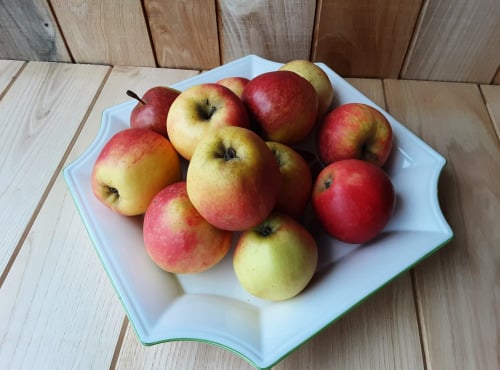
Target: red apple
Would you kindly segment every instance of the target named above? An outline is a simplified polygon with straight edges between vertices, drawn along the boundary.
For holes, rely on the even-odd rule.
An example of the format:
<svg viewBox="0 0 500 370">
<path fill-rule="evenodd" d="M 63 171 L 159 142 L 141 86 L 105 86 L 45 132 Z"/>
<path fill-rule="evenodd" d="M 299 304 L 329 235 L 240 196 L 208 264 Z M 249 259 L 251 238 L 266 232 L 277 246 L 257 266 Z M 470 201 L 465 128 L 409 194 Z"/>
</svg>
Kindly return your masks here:
<svg viewBox="0 0 500 370">
<path fill-rule="evenodd" d="M 335 162 L 324 168 L 318 176 L 313 187 L 312 198 L 313 208 L 321 224 L 330 235 L 339 240 L 349 243 L 365 243 L 376 237 L 384 228 L 390 220 L 395 204 L 395 190 L 389 177 L 381 168 L 366 161 L 355 159 L 348 159 Z"/>
<path fill-rule="evenodd" d="M 227 230 L 240 231 L 255 226 L 266 218 L 275 206 L 281 187 L 281 176 L 278 164 L 272 152 L 258 135 L 249 129 L 233 126 L 227 126 L 210 131 L 199 143 L 195 150 L 187 169 L 187 192 L 194 206 L 205 219 L 216 227 Z"/>
<path fill-rule="evenodd" d="M 169 138 L 175 148 L 185 159 L 190 160 L 196 146 L 202 137 L 215 128 L 226 126 L 232 126 L 249 127 L 249 121 L 248 114 L 245 107 L 239 97 L 234 94 L 230 89 L 222 85 L 214 83 L 203 83 L 191 87 L 181 93 L 171 106 L 167 119 L 167 130 Z"/>
<path fill-rule="evenodd" d="M 316 270 L 318 258 L 317 246 L 314 238 L 299 222 L 284 214 L 272 213 L 267 219 L 257 226 L 243 232 L 239 238 L 233 256 L 233 267 L 238 280 L 244 289 L 251 294 L 259 298 L 276 301 L 286 300 L 299 294 L 308 285 Z"/>
<path fill-rule="evenodd" d="M 232 232 L 218 229 L 207 222 L 194 208 L 187 194 L 185 181 L 181 181 L 168 186 L 155 195 L 144 216 L 143 231 L 143 237 L 146 250 L 148 254 L 155 263 L 165 271 L 182 274 L 202 272 L 212 267 L 222 260 L 229 250 L 232 242 Z"/>
<path fill-rule="evenodd" d="M 181 179 L 181 170 L 179 157 L 170 143 L 164 136 L 145 128 L 128 128 L 113 135 L 103 147 L 96 160 L 91 173 L 91 186 L 94 194 L 101 202 L 113 210 L 124 215 L 130 216 L 144 213 L 153 197 L 166 186 Z"/>
<path fill-rule="evenodd" d="M 318 109 L 318 96 L 312 84 L 296 73 L 289 71 L 271 71 L 259 75 L 249 81 L 243 92 L 242 99 L 248 109 L 250 115 L 257 124 L 261 134 L 265 140 L 289 144 L 297 143 L 303 139 L 311 132 L 316 120 Z"/>
<path fill-rule="evenodd" d="M 344 159 L 360 159 L 365 160 L 379 166 L 383 166 L 390 154 L 392 149 L 393 136 L 391 125 L 383 114 L 374 107 L 360 103 L 348 103 L 339 106 L 328 113 L 323 120 L 318 130 L 316 145 L 319 157 L 325 165 Z"/>
<path fill-rule="evenodd" d="M 275 207 L 276 210 L 283 212 L 297 219 L 299 219 L 303 214 L 309 201 L 313 182 L 310 168 L 304 158 L 296 151 L 287 145 L 275 142 L 266 142 L 266 143 L 277 159 L 282 177 L 282 188 Z"/>
<path fill-rule="evenodd" d="M 245 87 L 249 81 L 249 79 L 244 77 L 232 76 L 234 77 L 228 77 L 218 80 L 216 83 L 220 84 L 228 88 L 232 91 L 239 97 L 241 98 L 243 91 Z"/>
<path fill-rule="evenodd" d="M 133 109 L 130 116 L 130 127 L 135 128 L 148 128 L 166 137 L 167 137 L 166 121 L 169 110 L 172 103 L 180 93 L 178 90 L 169 87 L 159 86 L 148 89 L 141 98 L 135 93 L 127 89 L 127 95 L 139 101 L 138 102 Z"/>
</svg>

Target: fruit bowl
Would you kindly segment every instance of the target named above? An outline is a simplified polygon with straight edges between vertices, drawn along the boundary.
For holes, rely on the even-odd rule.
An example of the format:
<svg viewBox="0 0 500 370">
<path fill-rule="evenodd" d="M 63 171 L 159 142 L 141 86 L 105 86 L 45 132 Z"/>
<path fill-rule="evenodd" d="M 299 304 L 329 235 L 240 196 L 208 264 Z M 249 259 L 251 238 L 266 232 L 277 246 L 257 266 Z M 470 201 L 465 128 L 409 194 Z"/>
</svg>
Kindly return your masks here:
<svg viewBox="0 0 500 370">
<path fill-rule="evenodd" d="M 63 170 L 64 177 L 77 208 L 104 267 L 141 342 L 145 345 L 181 340 L 197 340 L 221 346 L 239 354 L 257 368 L 270 368 L 292 351 L 393 279 L 447 243 L 454 236 L 440 209 L 437 190 L 439 177 L 446 160 L 382 109 L 358 91 L 325 65 L 317 63 L 329 76 L 336 92 L 334 105 L 357 101 L 374 106 L 386 115 L 393 129 L 394 147 L 390 158 L 384 167 L 393 182 L 397 195 L 397 205 L 391 221 L 376 239 L 364 245 L 345 244 L 329 237 L 311 216 L 303 220 L 318 241 L 319 261 L 317 272 L 308 287 L 299 295 L 286 301 L 272 302 L 256 298 L 245 292 L 236 279 L 232 265 L 232 251 L 215 267 L 199 274 L 185 275 L 170 274 L 157 267 L 147 255 L 143 245 L 141 217 L 125 217 L 114 213 L 99 202 L 92 194 L 90 176 L 94 162 L 103 146 L 113 134 L 128 127 L 130 114 L 136 102 L 132 100 L 105 110 L 102 116 L 102 123 L 96 138 L 83 154 Z M 250 55 L 171 86 L 181 91 L 193 85 L 233 76 L 252 78 L 264 72 L 278 69 L 282 65 L 254 55 Z M 306 141 L 303 149 L 311 149 Z"/>
</svg>

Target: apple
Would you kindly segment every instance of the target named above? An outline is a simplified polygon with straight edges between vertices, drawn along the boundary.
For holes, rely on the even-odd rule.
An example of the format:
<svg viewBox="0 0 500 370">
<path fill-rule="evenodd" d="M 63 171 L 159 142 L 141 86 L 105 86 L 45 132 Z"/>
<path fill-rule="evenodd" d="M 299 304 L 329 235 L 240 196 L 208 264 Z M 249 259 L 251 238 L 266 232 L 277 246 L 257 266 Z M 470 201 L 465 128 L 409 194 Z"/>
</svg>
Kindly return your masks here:
<svg viewBox="0 0 500 370">
<path fill-rule="evenodd" d="M 188 165 L 186 178 L 188 194 L 194 206 L 203 217 L 211 224 L 221 229 L 235 231 L 240 231 L 255 226 L 264 220 L 274 208 L 281 189 L 281 176 L 278 164 L 272 152 L 258 135 L 249 129 L 235 126 L 227 126 L 210 131 L 198 144 Z"/>
<path fill-rule="evenodd" d="M 347 103 L 337 107 L 328 113 L 324 118 L 318 130 L 316 140 L 316 147 L 321 161 L 326 165 L 342 159 L 362 159 L 381 167 L 384 165 L 392 150 L 393 136 L 391 125 L 386 118 L 380 111 L 373 107 L 362 103 Z"/>
<path fill-rule="evenodd" d="M 233 256 L 233 267 L 237 278 L 242 287 L 249 293 L 257 297 L 268 300 L 277 301 L 289 299 L 299 294 L 310 282 L 317 268 L 318 256 L 318 250 L 315 240 L 308 230 L 290 216 L 274 212 L 260 224 L 242 233 L 237 241 Z"/>
<path fill-rule="evenodd" d="M 278 142 L 289 145 L 299 142 L 307 136 L 313 128 L 317 117 L 318 105 L 318 96 L 313 86 L 305 79 L 292 71 L 271 71 L 260 74 L 249 81 L 243 92 L 242 99 L 246 106 L 251 117 L 258 126 L 259 133 L 265 140 Z"/>
<path fill-rule="evenodd" d="M 333 101 L 334 95 L 334 90 L 331 82 L 327 74 L 318 65 L 308 60 L 298 59 L 287 62 L 282 67 L 281 65 L 280 70 L 288 70 L 296 73 L 310 82 L 318 94 L 318 118 L 322 117 L 329 111 Z"/>
<path fill-rule="evenodd" d="M 244 88 L 247 84 L 249 81 L 249 79 L 244 77 L 234 76 L 233 77 L 229 77 L 223 78 L 217 81 L 216 83 L 220 84 L 228 88 L 232 91 L 240 98 L 241 98 Z"/>
<path fill-rule="evenodd" d="M 180 91 L 169 87 L 161 86 L 156 86 L 147 90 L 141 98 L 134 92 L 130 90 L 125 91 L 127 95 L 137 100 L 138 102 L 134 107 L 130 116 L 130 127 L 135 128 L 141 127 L 150 129 L 166 137 L 167 137 L 166 120 L 170 107 L 172 103 L 180 93 Z"/>
<path fill-rule="evenodd" d="M 312 203 L 314 211 L 320 223 L 327 232 L 336 239 L 349 243 L 366 243 L 376 237 L 384 228 L 390 220 L 396 201 L 394 187 L 388 175 L 379 167 L 366 161 L 355 159 L 347 159 L 331 163 L 321 171 L 314 184 L 312 195 Z"/>
<path fill-rule="evenodd" d="M 302 216 L 310 199 L 313 181 L 310 169 L 305 159 L 296 151 L 292 147 L 276 142 L 265 142 L 276 157 L 282 177 L 282 187 L 274 210 L 280 211 L 298 219 Z"/>
<path fill-rule="evenodd" d="M 113 135 L 106 143 L 98 155 L 92 169 L 91 176 L 91 188 L 97 199 L 112 210 L 124 215 L 130 216 L 143 214 L 154 196 L 163 188 L 172 183 L 180 180 L 181 176 L 180 160 L 174 148 L 164 136 L 145 128 L 127 128 Z"/>
<path fill-rule="evenodd" d="M 248 114 L 245 107 L 239 97 L 234 94 L 230 89 L 222 85 L 215 83 L 203 83 L 190 87 L 181 93 L 173 103 L 167 117 L 167 130 L 169 138 L 175 148 L 181 156 L 188 160 L 190 160 L 196 146 L 202 137 L 215 128 L 226 126 L 232 126 L 249 127 L 249 121 Z"/>
<path fill-rule="evenodd" d="M 180 181 L 168 186 L 155 195 L 145 213 L 143 225 L 143 237 L 146 251 L 155 264 L 167 272 L 182 274 L 202 272 L 214 266 L 223 259 L 231 247 L 232 239 L 232 232 L 218 229 L 207 222 L 194 208 L 187 194 L 186 181 Z"/>
</svg>

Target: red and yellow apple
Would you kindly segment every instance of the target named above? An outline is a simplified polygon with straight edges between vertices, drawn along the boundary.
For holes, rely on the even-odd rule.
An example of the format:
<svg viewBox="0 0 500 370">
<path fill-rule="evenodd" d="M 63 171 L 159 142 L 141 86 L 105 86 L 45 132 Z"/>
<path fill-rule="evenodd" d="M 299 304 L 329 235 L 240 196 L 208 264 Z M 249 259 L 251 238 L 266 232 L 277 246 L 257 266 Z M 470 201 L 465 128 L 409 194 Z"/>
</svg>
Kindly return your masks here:
<svg viewBox="0 0 500 370">
<path fill-rule="evenodd" d="M 281 65 L 280 70 L 285 70 L 294 72 L 309 81 L 316 91 L 318 95 L 318 118 L 322 117 L 329 111 L 333 101 L 334 95 L 334 90 L 331 82 L 326 72 L 313 62 L 303 59 L 298 59 L 287 62 L 282 67 Z"/>
<path fill-rule="evenodd" d="M 232 241 L 232 232 L 218 229 L 207 222 L 194 208 L 187 194 L 185 181 L 180 181 L 168 186 L 155 195 L 144 216 L 143 229 L 143 237 L 146 250 L 151 259 L 161 268 L 168 272 L 181 274 L 202 272 L 214 266 L 221 261 L 230 249 Z"/>
<path fill-rule="evenodd" d="M 240 98 L 241 98 L 243 91 L 249 80 L 248 78 L 236 76 L 232 76 L 234 77 L 229 77 L 223 78 L 217 81 L 216 83 L 220 84 L 228 88 L 232 91 Z"/>
<path fill-rule="evenodd" d="M 142 98 L 132 91 L 128 90 L 125 93 L 138 101 L 131 112 L 130 119 L 130 127 L 135 128 L 148 128 L 166 137 L 167 137 L 166 120 L 171 105 L 176 98 L 181 93 L 177 90 L 169 87 L 161 86 L 156 86 L 147 90 L 142 97 Z"/>
<path fill-rule="evenodd" d="M 278 164 L 272 152 L 258 135 L 249 129 L 233 126 L 228 126 L 209 131 L 201 140 L 195 150 L 188 166 L 186 180 L 188 194 L 194 206 L 205 219 L 217 228 L 234 231 L 241 231 L 259 224 L 267 217 L 274 207 L 278 198 L 281 187 L 281 176 Z"/>
<path fill-rule="evenodd" d="M 310 282 L 317 268 L 318 255 L 317 246 L 314 238 L 305 227 L 288 215 L 273 212 L 268 218 L 258 225 L 242 233 L 237 242 L 233 256 L 233 267 L 238 280 L 243 288 L 249 293 L 257 297 L 268 300 L 277 301 L 289 299 L 299 294 Z"/>
<path fill-rule="evenodd" d="M 214 83 L 204 83 L 192 86 L 182 92 L 172 104 L 166 122 L 168 135 L 172 144 L 181 156 L 188 160 L 190 160 L 195 148 L 200 140 L 208 132 L 218 127 L 231 126 L 249 127 L 249 120 L 247 111 L 239 97 L 234 94 L 230 89 L 220 84 Z"/>
<path fill-rule="evenodd" d="M 312 186 L 313 182 L 310 168 L 304 158 L 296 151 L 291 147 L 287 145 L 275 142 L 266 142 L 266 143 L 275 156 L 279 166 L 282 177 L 282 187 L 274 210 L 280 211 L 298 219 L 302 216 L 310 199 Z"/>
<path fill-rule="evenodd" d="M 249 81 L 243 92 L 242 99 L 248 110 L 251 117 L 258 127 L 259 133 L 265 140 L 283 143 L 288 145 L 300 142 L 311 132 L 316 121 L 318 109 L 318 96 L 313 86 L 305 79 L 294 72 L 277 70 L 260 74 Z"/>
<path fill-rule="evenodd" d="M 94 164 L 91 175 L 91 188 L 97 199 L 114 211 L 127 216 L 139 215 L 144 213 L 153 197 L 163 188 L 172 183 L 180 180 L 181 176 L 180 160 L 174 148 L 164 136 L 145 128 L 128 128 L 117 133 L 110 138 L 101 150 Z"/>
<path fill-rule="evenodd" d="M 378 110 L 372 106 L 360 103 L 347 103 L 337 107 L 328 113 L 322 121 L 317 133 L 316 144 L 318 155 L 325 165 L 344 159 L 361 159 L 382 167 L 391 153 L 393 138 L 392 127 L 384 115 Z"/>
<path fill-rule="evenodd" d="M 336 239 L 353 244 L 368 242 L 374 238 L 382 231 L 389 221 L 392 215 L 396 200 L 394 187 L 388 175 L 379 167 L 366 161 L 355 159 L 347 159 L 334 162 L 324 168 L 318 176 L 313 187 L 312 198 L 313 209 L 320 223 L 327 232 Z"/>
</svg>

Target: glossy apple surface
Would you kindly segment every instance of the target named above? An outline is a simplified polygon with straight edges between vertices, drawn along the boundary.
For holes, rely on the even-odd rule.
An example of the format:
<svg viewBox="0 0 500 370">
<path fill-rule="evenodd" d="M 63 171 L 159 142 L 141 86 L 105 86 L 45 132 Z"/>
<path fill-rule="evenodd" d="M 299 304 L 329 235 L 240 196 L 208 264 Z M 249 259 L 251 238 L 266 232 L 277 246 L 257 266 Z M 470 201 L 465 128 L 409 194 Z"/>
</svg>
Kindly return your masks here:
<svg viewBox="0 0 500 370">
<path fill-rule="evenodd" d="M 232 126 L 249 127 L 249 123 L 248 114 L 240 98 L 233 93 L 230 89 L 222 85 L 215 83 L 203 83 L 191 87 L 182 92 L 173 103 L 170 109 L 167 119 L 167 130 L 169 138 L 175 148 L 181 156 L 188 160 L 190 160 L 196 146 L 202 137 L 208 132 L 216 128 L 227 126 Z"/>
<path fill-rule="evenodd" d="M 272 152 L 261 138 L 252 131 L 241 127 L 229 126 L 210 131 L 199 143 L 192 157 L 187 170 L 187 192 L 196 209 L 209 222 L 220 229 L 239 231 L 255 226 L 266 218 L 275 206 L 281 187 L 281 176 L 278 164 Z"/>
<path fill-rule="evenodd" d="M 361 159 L 369 162 L 381 167 L 384 165 L 392 150 L 393 136 L 391 125 L 383 114 L 374 107 L 360 103 L 348 103 L 339 106 L 327 114 L 324 118 L 318 130 L 316 144 L 318 155 L 325 165 L 344 159 Z"/>
<path fill-rule="evenodd" d="M 242 99 L 248 109 L 251 117 L 258 126 L 259 133 L 265 140 L 283 143 L 288 145 L 299 142 L 310 133 L 316 121 L 318 106 L 318 96 L 312 85 L 305 79 L 292 71 L 272 71 L 258 75 L 249 81 L 243 92 Z"/>
<path fill-rule="evenodd" d="M 249 81 L 249 79 L 244 77 L 235 76 L 233 77 L 228 77 L 218 80 L 216 83 L 220 84 L 228 88 L 232 91 L 240 98 L 242 97 L 242 94 L 245 87 Z"/>
<path fill-rule="evenodd" d="M 318 66 L 309 60 L 298 59 L 287 62 L 279 70 L 286 70 L 294 72 L 309 81 L 316 91 L 318 95 L 318 118 L 322 117 L 329 111 L 333 101 L 334 95 L 334 90 L 331 82 L 327 74 Z"/>
<path fill-rule="evenodd" d="M 130 116 L 130 127 L 135 128 L 148 128 L 166 137 L 167 137 L 166 120 L 171 105 L 176 98 L 180 93 L 178 90 L 163 86 L 156 86 L 147 90 L 140 99 L 136 94 L 128 90 L 126 94 L 134 98 L 139 101 L 134 107 Z"/>
<path fill-rule="evenodd" d="M 179 180 L 181 176 L 180 160 L 176 152 L 170 143 L 164 136 L 145 128 L 128 128 L 113 135 L 103 147 L 96 160 L 91 173 L 91 185 L 94 195 L 104 204 L 118 213 L 129 216 L 143 214 L 146 210 L 152 198 L 164 187 Z"/>
<path fill-rule="evenodd" d="M 324 168 L 317 178 L 313 187 L 312 202 L 315 213 L 321 224 L 330 235 L 339 240 L 349 243 L 366 243 L 376 237 L 384 228 L 390 220 L 395 204 L 395 191 L 389 176 L 379 167 L 363 160 L 349 159 L 335 162 Z"/>
<path fill-rule="evenodd" d="M 310 168 L 305 159 L 294 149 L 287 145 L 275 142 L 266 142 L 266 143 L 277 159 L 282 177 L 282 188 L 274 210 L 280 211 L 298 219 L 303 215 L 311 196 L 311 191 L 313 182 Z"/>
<path fill-rule="evenodd" d="M 233 267 L 238 280 L 244 289 L 251 294 L 260 298 L 275 301 L 279 301 L 289 299 L 299 294 L 308 285 L 316 270 L 318 257 L 317 246 L 313 237 L 302 225 L 287 215 L 273 212 L 266 220 L 257 226 L 242 233 L 239 238 L 233 256 Z"/>
<path fill-rule="evenodd" d="M 232 232 L 218 229 L 207 222 L 194 208 L 187 194 L 185 181 L 181 181 L 170 185 L 159 192 L 152 200 L 144 216 L 143 231 L 143 237 L 146 250 L 151 259 L 161 268 L 168 272 L 181 274 L 202 272 L 212 267 L 222 260 L 229 250 L 232 242 Z"/>
</svg>

